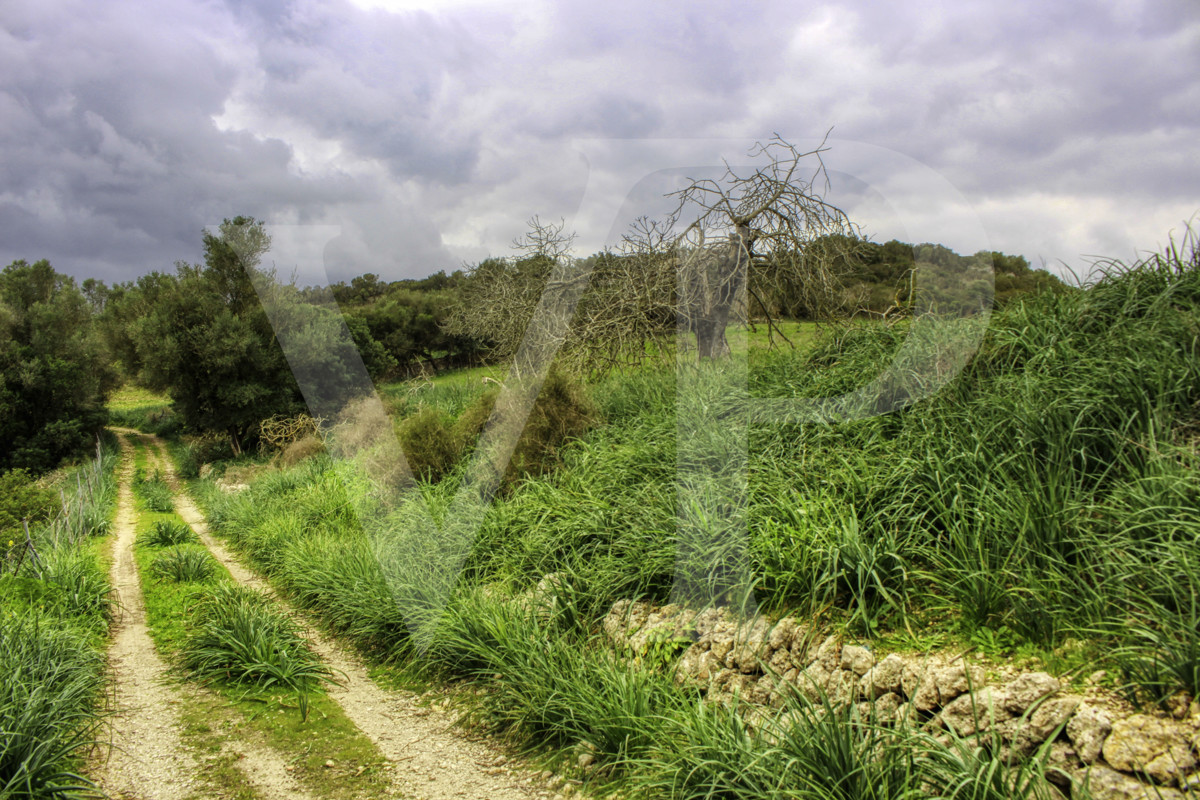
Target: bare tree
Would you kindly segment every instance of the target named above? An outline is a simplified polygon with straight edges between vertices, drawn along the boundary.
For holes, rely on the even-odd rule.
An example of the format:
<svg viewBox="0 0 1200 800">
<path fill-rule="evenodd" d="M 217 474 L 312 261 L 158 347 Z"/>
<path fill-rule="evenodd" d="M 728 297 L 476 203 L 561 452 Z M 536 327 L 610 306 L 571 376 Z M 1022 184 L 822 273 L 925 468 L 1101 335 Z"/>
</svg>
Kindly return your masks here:
<svg viewBox="0 0 1200 800">
<path fill-rule="evenodd" d="M 744 173 L 727 164 L 720 179 L 696 179 L 672 195 L 677 202 L 674 212 L 664 219 L 638 218 L 616 251 L 607 251 L 582 260 L 571 255 L 572 235 L 561 225 L 547 225 L 534 218 L 528 235 L 516 243 L 520 258 L 489 259 L 474 268 L 459 308 L 447 327 L 453 332 L 492 342 L 496 356 L 513 356 L 541 298 L 588 287 L 579 302 L 560 304 L 575 316 L 563 335 L 561 356 L 591 369 L 603 369 L 669 350 L 662 346 L 681 326 L 695 334 L 700 358 L 718 358 L 730 352 L 725 332 L 729 325 L 747 321 L 750 297 L 775 332 L 774 317 L 782 309 L 799 305 L 808 315 L 828 315 L 844 301 L 841 276 L 851 262 L 858 232 L 845 213 L 823 199 L 829 183 L 821 156 L 825 143 L 806 153 L 777 136 L 749 152 L 750 158 L 764 163 Z"/>
<path fill-rule="evenodd" d="M 829 181 L 821 155 L 828 149 L 824 142 L 806 153 L 776 135 L 767 143 L 757 145 L 748 155 L 767 162 L 745 175 L 727 164 L 722 178 L 693 180 L 688 186 L 674 193 L 679 203 L 670 218 L 672 228 L 687 223 L 677 236 L 664 240 L 676 254 L 679 277 L 678 312 L 696 337 L 700 358 L 717 358 L 729 353 L 725 332 L 730 323 L 747 319 L 747 295 L 751 295 L 773 328 L 774 307 L 763 294 L 799 293 L 810 315 L 829 314 L 840 304 L 843 274 L 859 231 L 842 210 L 823 200 Z"/>
</svg>

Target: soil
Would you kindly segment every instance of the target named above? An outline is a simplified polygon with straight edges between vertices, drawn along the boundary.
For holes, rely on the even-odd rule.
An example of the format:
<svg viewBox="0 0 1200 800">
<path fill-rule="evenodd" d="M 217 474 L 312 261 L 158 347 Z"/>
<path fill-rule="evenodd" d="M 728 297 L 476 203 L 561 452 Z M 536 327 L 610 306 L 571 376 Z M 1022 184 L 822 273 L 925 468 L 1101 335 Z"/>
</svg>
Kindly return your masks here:
<svg viewBox="0 0 1200 800">
<path fill-rule="evenodd" d="M 103 748 L 95 757 L 91 772 L 102 789 L 111 797 L 132 800 L 175 800 L 193 794 L 197 760 L 183 745 L 179 733 L 179 695 L 167 684 L 168 672 L 149 635 L 139 576 L 132 549 L 136 532 L 136 514 L 131 484 L 133 469 L 133 447 L 121 436 L 122 459 L 110 580 L 119 602 L 108 657 L 112 686 L 109 748 Z"/>
</svg>

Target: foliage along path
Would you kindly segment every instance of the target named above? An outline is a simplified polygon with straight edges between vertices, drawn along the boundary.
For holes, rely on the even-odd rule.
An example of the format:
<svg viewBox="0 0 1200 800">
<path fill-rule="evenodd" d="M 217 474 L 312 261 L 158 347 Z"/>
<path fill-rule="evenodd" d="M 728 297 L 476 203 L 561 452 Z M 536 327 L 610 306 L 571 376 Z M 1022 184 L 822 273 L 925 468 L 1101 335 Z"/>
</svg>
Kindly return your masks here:
<svg viewBox="0 0 1200 800">
<path fill-rule="evenodd" d="M 122 454 L 110 582 L 117 596 L 117 611 L 108 658 L 112 686 L 109 746 L 94 753 L 89 771 L 99 787 L 109 796 L 126 800 L 177 800 L 210 796 L 197 754 L 184 743 L 181 733 L 183 709 L 189 706 L 212 706 L 221 701 L 195 686 L 174 682 L 150 635 L 142 586 L 133 549 L 137 532 L 137 512 L 133 493 L 134 449 L 128 436 L 146 437 L 133 431 L 118 429 Z M 253 743 L 231 743 L 230 749 L 237 753 L 238 767 L 247 785 L 247 795 L 261 800 L 313 800 L 288 774 L 279 756 Z M 279 774 L 273 779 L 266 776 L 273 771 Z"/>
<path fill-rule="evenodd" d="M 328 694 L 341 707 L 351 722 L 374 744 L 393 769 L 390 791 L 421 800 L 448 800 L 468 797 L 474 800 L 522 800 L 550 797 L 553 793 L 536 787 L 533 781 L 502 765 L 508 760 L 483 742 L 468 740 L 450 730 L 454 719 L 438 709 L 420 708 L 418 695 L 385 690 L 371 680 L 364 665 L 349 651 L 318 632 L 274 593 L 268 583 L 233 557 L 223 545 L 210 534 L 204 516 L 183 490 L 161 440 L 142 434 L 144 440 L 156 445 L 158 466 L 172 490 L 177 514 L 197 532 L 202 542 L 237 581 L 260 590 L 274 598 L 305 630 L 305 635 L 324 663 L 341 674 L 338 685 L 330 687 Z"/>
<path fill-rule="evenodd" d="M 158 655 L 149 634 L 138 571 L 133 552 L 137 516 L 132 489 L 133 446 L 121 436 L 122 459 L 115 526 L 115 543 L 109 579 L 117 597 L 116 615 L 108 657 L 113 686 L 111 728 L 112 746 L 104 760 L 93 763 L 93 774 L 101 788 L 112 797 L 172 800 L 190 795 L 196 760 L 183 746 L 179 732 L 179 697 L 167 684 L 167 668 Z"/>
</svg>

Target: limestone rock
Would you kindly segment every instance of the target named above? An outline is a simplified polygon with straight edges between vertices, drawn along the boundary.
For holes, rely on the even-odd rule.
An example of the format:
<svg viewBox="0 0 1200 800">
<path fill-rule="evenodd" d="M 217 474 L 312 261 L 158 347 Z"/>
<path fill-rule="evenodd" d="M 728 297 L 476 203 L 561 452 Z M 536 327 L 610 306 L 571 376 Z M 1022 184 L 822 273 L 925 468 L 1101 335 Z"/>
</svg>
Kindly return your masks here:
<svg viewBox="0 0 1200 800">
<path fill-rule="evenodd" d="M 899 693 L 901 689 L 901 681 L 906 664 L 903 658 L 894 653 L 889 655 L 869 669 L 860 682 L 860 694 L 868 699 L 875 699 L 885 694 L 892 693 Z"/>
<path fill-rule="evenodd" d="M 695 631 L 692 624 L 695 617 L 694 613 L 683 607 L 672 604 L 650 612 L 640 627 L 628 636 L 627 646 L 636 653 L 645 653 L 655 642 L 681 639 L 695 639 Z"/>
<path fill-rule="evenodd" d="M 852 673 L 847 673 L 838 668 L 828 671 L 819 660 L 800 672 L 796 682 L 798 688 L 803 695 L 814 702 L 820 702 L 823 698 L 835 705 L 849 702 L 855 689 L 855 680 Z"/>
<path fill-rule="evenodd" d="M 985 676 L 983 670 L 977 667 L 965 667 L 961 665 L 953 665 L 933 671 L 933 682 L 937 689 L 939 705 L 945 705 L 970 689 L 977 690 L 983 687 L 985 680 Z"/>
<path fill-rule="evenodd" d="M 770 704 L 775 693 L 776 679 L 769 675 L 763 675 L 755 683 L 748 685 L 745 697 L 749 702 L 765 706 Z"/>
<path fill-rule="evenodd" d="M 924 681 L 919 685 L 911 696 L 911 702 L 917 710 L 928 712 L 935 710 L 943 705 L 940 701 L 935 679 L 932 673 L 926 673 Z"/>
<path fill-rule="evenodd" d="M 709 653 L 707 648 L 697 643 L 688 648 L 681 657 L 676 665 L 675 676 L 676 680 L 681 683 L 693 682 L 700 679 L 701 666 L 703 657 Z"/>
<path fill-rule="evenodd" d="M 1196 767 L 1197 762 L 1189 744 L 1190 732 L 1180 722 L 1138 714 L 1113 723 L 1111 732 L 1103 744 L 1102 753 L 1109 765 L 1118 770 L 1144 774 L 1163 784 L 1172 783 Z"/>
<path fill-rule="evenodd" d="M 714 659 L 723 665 L 726 661 L 734 646 L 734 634 L 731 632 L 723 632 L 714 632 L 710 638 L 710 651 Z"/>
<path fill-rule="evenodd" d="M 1045 672 L 1034 672 L 1020 675 L 1005 687 L 1001 695 L 1000 702 L 1004 709 L 1013 715 L 1022 715 L 1032 706 L 1041 699 L 1059 691 L 1061 687 L 1060 682 Z"/>
<path fill-rule="evenodd" d="M 714 632 L 724 629 L 732 632 L 737 627 L 730 612 L 726 609 L 707 608 L 696 615 L 693 624 L 699 641 L 703 642 L 708 641 Z"/>
<path fill-rule="evenodd" d="M 1183 792 L 1170 788 L 1149 786 L 1130 776 L 1114 770 L 1100 763 L 1091 766 L 1083 778 L 1090 792 L 1092 800 L 1184 800 Z"/>
<path fill-rule="evenodd" d="M 969 686 L 980 688 L 984 681 L 984 674 L 978 667 L 965 668 L 962 664 L 934 669 L 925 669 L 921 671 L 914 669 L 907 671 L 902 678 L 902 685 L 907 684 L 908 693 L 915 707 L 919 710 L 929 712 L 945 706 L 965 692 Z"/>
<path fill-rule="evenodd" d="M 841 643 L 834 636 L 829 635 L 822 643 L 817 650 L 815 658 L 824 670 L 828 672 L 832 672 L 840 668 Z"/>
<path fill-rule="evenodd" d="M 747 699 L 756 684 L 756 677 L 743 674 L 736 670 L 725 668 L 716 673 L 711 685 L 710 694 L 715 690 L 717 694 L 729 696 L 736 695 L 743 700 Z"/>
<path fill-rule="evenodd" d="M 696 678 L 703 683 L 710 681 L 717 671 L 721 669 L 723 665 L 723 661 L 716 658 L 711 650 L 704 650 L 698 659 L 696 670 Z"/>
<path fill-rule="evenodd" d="M 1015 751 L 1022 755 L 1028 755 L 1049 738 L 1065 723 L 1069 720 L 1079 706 L 1080 698 L 1073 696 L 1047 698 L 1023 718 L 1008 721 L 999 726 L 999 733 L 1006 739 L 1010 740 Z"/>
<path fill-rule="evenodd" d="M 903 699 L 897 693 L 886 693 L 873 700 L 857 703 L 857 708 L 860 718 L 871 720 L 878 723 L 889 723 L 895 720 L 898 712 L 903 703 Z"/>
<path fill-rule="evenodd" d="M 1056 741 L 1051 744 L 1046 763 L 1045 774 L 1046 779 L 1059 789 L 1070 795 L 1073 783 L 1071 775 L 1082 769 L 1082 764 L 1075 749 L 1067 742 L 1061 741 Z"/>
<path fill-rule="evenodd" d="M 767 647 L 768 625 L 766 621 L 760 618 L 749 626 L 741 630 L 734 641 L 732 650 L 726 658 L 726 666 L 730 668 L 737 668 L 745 674 L 755 673 L 761 670 L 762 661 L 767 655 Z"/>
<path fill-rule="evenodd" d="M 1069 738 L 1080 758 L 1084 763 L 1091 764 L 1100 756 L 1104 742 L 1112 729 L 1112 723 L 1109 717 L 1103 710 L 1085 703 L 1078 708 L 1068 723 L 1066 731 Z"/>
<path fill-rule="evenodd" d="M 794 667 L 790 651 L 787 647 L 771 650 L 770 658 L 767 664 L 771 670 L 778 674 L 783 674 Z"/>
<path fill-rule="evenodd" d="M 770 630 L 768 637 L 768 646 L 771 651 L 789 651 L 794 637 L 799 626 L 794 618 L 786 617 L 777 622 Z"/>
<path fill-rule="evenodd" d="M 961 695 L 941 710 L 940 718 L 943 724 L 961 736 L 968 736 L 987 729 L 994 723 L 1001 723 L 1010 719 L 1011 715 L 998 701 L 997 692 L 991 687 L 985 687 L 977 692 Z"/>
<path fill-rule="evenodd" d="M 911 700 L 923 685 L 928 681 L 930 670 L 926 663 L 919 663 L 907 662 L 903 665 L 901 683 L 902 693 Z"/>
<path fill-rule="evenodd" d="M 850 670 L 860 677 L 866 674 L 874 665 L 874 658 L 870 651 L 863 647 L 855 645 L 846 645 L 841 649 L 840 665 L 843 669 Z"/>
<path fill-rule="evenodd" d="M 652 610 L 652 606 L 646 602 L 632 602 L 628 600 L 618 600 L 613 606 L 602 622 L 602 629 L 608 639 L 621 648 L 627 644 L 630 633 L 643 627 Z"/>
<path fill-rule="evenodd" d="M 805 627 L 799 627 L 794 634 L 790 648 L 791 661 L 797 667 L 802 669 L 810 665 L 816 656 L 814 648 L 812 629 Z"/>
</svg>

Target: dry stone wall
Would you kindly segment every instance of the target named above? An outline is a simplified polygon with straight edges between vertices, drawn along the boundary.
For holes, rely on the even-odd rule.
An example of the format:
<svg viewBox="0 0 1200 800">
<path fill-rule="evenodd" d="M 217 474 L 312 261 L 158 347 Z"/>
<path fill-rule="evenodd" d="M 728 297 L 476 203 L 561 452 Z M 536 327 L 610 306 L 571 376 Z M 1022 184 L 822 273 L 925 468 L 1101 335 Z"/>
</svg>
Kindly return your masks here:
<svg viewBox="0 0 1200 800">
<path fill-rule="evenodd" d="M 641 602 L 619 601 L 602 622 L 604 633 L 613 644 L 640 659 L 655 650 L 683 650 L 674 667 L 676 680 L 699 687 L 710 701 L 729 703 L 736 697 L 763 712 L 783 705 L 788 694 L 796 691 L 815 701 L 824 697 L 837 704 L 857 703 L 861 714 L 883 722 L 905 720 L 933 731 L 979 737 L 1019 757 L 1031 755 L 1045 744 L 1049 750 L 1050 776 L 1066 795 L 1085 783 L 1095 800 L 1180 800 L 1200 797 L 1200 704 L 1182 697 L 1173 714 L 1139 712 L 1117 696 L 1093 686 L 1085 691 L 1067 691 L 1058 679 L 1044 672 L 1013 673 L 989 684 L 985 669 L 952 656 L 914 656 L 891 653 L 880 659 L 868 648 L 825 635 L 795 618 L 740 620 L 725 610 L 709 609 L 697 613 L 678 606 L 657 607 Z"/>
</svg>

